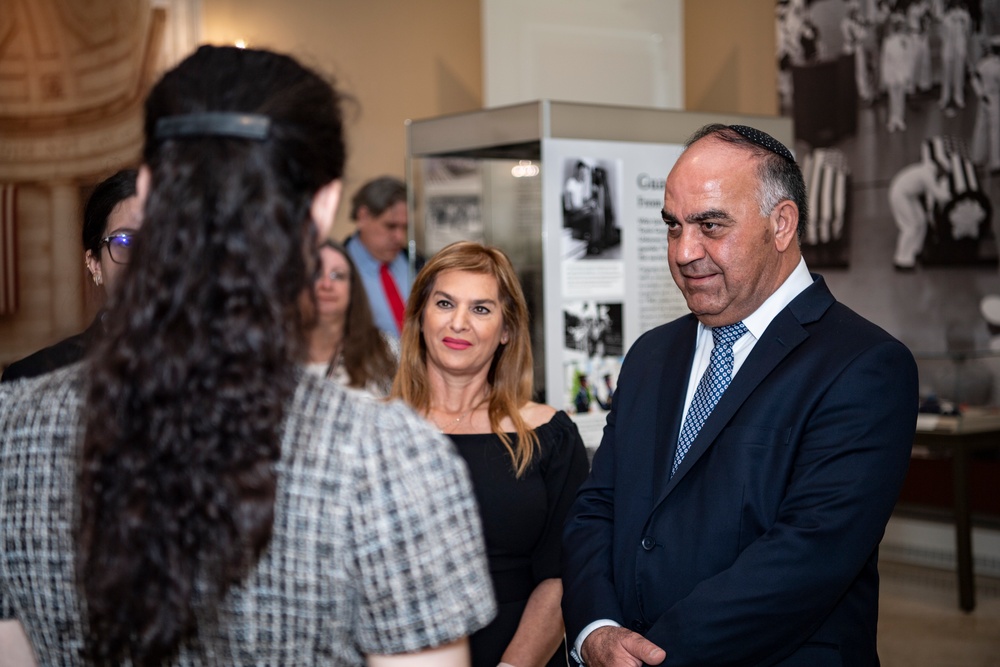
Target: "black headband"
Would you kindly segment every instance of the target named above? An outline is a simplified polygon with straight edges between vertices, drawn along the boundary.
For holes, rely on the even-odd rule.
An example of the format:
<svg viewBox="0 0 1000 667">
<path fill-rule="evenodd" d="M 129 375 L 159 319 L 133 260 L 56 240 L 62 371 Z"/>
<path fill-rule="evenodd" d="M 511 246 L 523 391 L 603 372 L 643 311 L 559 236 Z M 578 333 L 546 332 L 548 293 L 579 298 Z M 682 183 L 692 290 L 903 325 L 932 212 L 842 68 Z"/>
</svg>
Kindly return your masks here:
<svg viewBox="0 0 1000 667">
<path fill-rule="evenodd" d="M 160 118 L 156 121 L 154 139 L 184 138 L 199 136 L 212 136 L 238 138 L 262 141 L 268 138 L 271 123 L 271 119 L 265 115 L 234 112 L 201 112 Z"/>
<path fill-rule="evenodd" d="M 755 144 L 783 158 L 794 165 L 796 160 L 786 146 L 769 135 L 761 131 L 751 127 L 742 125 L 728 125 L 729 128 Z"/>
</svg>

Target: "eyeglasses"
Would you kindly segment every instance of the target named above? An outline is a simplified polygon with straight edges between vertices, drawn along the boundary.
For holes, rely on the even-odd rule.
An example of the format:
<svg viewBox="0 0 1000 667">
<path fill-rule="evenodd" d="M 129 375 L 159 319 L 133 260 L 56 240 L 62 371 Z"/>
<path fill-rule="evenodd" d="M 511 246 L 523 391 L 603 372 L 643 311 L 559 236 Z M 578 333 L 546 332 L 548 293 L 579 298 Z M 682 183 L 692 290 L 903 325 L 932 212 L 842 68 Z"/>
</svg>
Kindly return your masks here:
<svg viewBox="0 0 1000 667">
<path fill-rule="evenodd" d="M 107 245 L 109 256 L 114 263 L 121 264 L 128 264 L 135 242 L 135 232 L 121 231 L 110 235 L 101 239 L 101 245 Z"/>
<path fill-rule="evenodd" d="M 331 281 L 336 282 L 345 282 L 349 281 L 350 277 L 349 272 L 344 272 L 336 270 L 332 270 L 323 276 L 327 278 Z"/>
</svg>

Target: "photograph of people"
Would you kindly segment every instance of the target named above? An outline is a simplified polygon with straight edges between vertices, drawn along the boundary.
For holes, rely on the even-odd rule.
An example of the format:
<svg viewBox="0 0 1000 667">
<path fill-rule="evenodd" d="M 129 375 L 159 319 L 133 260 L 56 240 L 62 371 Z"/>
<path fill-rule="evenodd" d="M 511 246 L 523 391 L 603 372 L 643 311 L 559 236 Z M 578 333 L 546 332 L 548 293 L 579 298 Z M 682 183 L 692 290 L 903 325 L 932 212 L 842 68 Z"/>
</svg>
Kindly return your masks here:
<svg viewBox="0 0 1000 667">
<path fill-rule="evenodd" d="M 566 413 L 532 400 L 533 376 L 527 305 L 517 275 L 507 256 L 497 248 L 466 241 L 450 244 L 433 255 L 415 279 L 404 325 L 400 366 L 391 394 L 409 403 L 452 440 L 469 468 L 482 517 L 491 575 L 500 610 L 495 621 L 470 637 L 473 667 L 495 667 L 499 665 L 567 665 L 561 611 L 561 528 L 575 493 L 587 472 L 588 456 L 576 426 Z"/>
<path fill-rule="evenodd" d="M 589 358 L 619 357 L 624 353 L 622 324 L 622 303 L 608 303 L 588 300 L 579 302 L 567 302 L 564 307 L 565 350 L 578 352 Z M 576 354 L 569 354 L 570 358 L 581 356 Z"/>
<path fill-rule="evenodd" d="M 618 170 L 613 161 L 584 158 L 572 158 L 565 161 L 566 176 L 562 191 L 563 226 L 566 234 L 564 238 L 564 258 L 581 259 L 597 257 L 604 259 L 620 259 L 620 241 L 621 231 L 617 221 L 616 202 L 613 190 L 613 176 Z"/>
<path fill-rule="evenodd" d="M 586 300 L 564 302 L 564 344 L 563 348 L 565 400 L 566 409 L 577 415 L 584 415 L 609 409 L 613 385 L 616 381 L 624 352 L 623 315 L 623 304 L 619 302 L 603 302 Z M 594 438 L 581 419 L 576 417 L 588 448 L 596 448 L 598 437 Z M 591 427 L 600 427 L 595 423 Z"/>
<path fill-rule="evenodd" d="M 985 167 L 990 175 L 995 176 L 1000 174 L 1000 34 L 989 38 L 985 53 L 977 63 L 972 73 L 970 81 L 973 89 L 977 96 L 976 116 L 971 145 L 971 158 L 978 165 Z"/>
<path fill-rule="evenodd" d="M 923 250 L 928 227 L 932 222 L 934 207 L 942 205 L 951 198 L 945 175 L 933 160 L 922 160 L 903 168 L 893 176 L 888 190 L 889 202 L 893 219 L 898 232 L 895 252 L 892 261 L 896 271 L 914 271 L 918 257 Z"/>
<path fill-rule="evenodd" d="M 886 35 L 882 43 L 880 71 L 882 79 L 882 86 L 888 97 L 888 117 L 886 128 L 889 133 L 906 130 L 905 116 L 906 108 L 906 96 L 913 84 L 913 37 L 907 28 L 905 16 L 898 13 L 891 13 L 886 28 Z"/>
<path fill-rule="evenodd" d="M 590 412 L 592 404 L 595 398 L 593 392 L 590 387 L 586 373 L 578 372 L 575 376 L 575 389 L 570 389 L 574 396 L 573 400 L 575 412 L 581 414 Z"/>
<path fill-rule="evenodd" d="M 815 63 L 777 62 L 777 68 L 793 75 L 796 84 L 782 113 L 793 118 L 794 143 L 789 145 L 806 178 L 811 213 L 801 251 L 812 270 L 851 269 L 828 272 L 826 278 L 833 292 L 863 315 L 874 319 L 920 355 L 948 355 L 949 327 L 956 322 L 972 327 L 978 319 L 975 304 L 986 294 L 1000 291 L 997 211 L 1000 200 L 1000 137 L 1000 73 L 1000 58 L 992 52 L 1000 34 L 1000 1 L 984 0 L 775 0 L 779 47 L 789 42 L 782 34 L 783 21 L 793 14 L 817 24 L 821 55 Z M 822 221 L 830 210 L 843 224 L 843 235 L 825 244 L 812 221 Z M 899 299 L 902 294 L 920 294 L 920 299 Z M 859 55 L 868 62 L 861 70 Z"/>
</svg>

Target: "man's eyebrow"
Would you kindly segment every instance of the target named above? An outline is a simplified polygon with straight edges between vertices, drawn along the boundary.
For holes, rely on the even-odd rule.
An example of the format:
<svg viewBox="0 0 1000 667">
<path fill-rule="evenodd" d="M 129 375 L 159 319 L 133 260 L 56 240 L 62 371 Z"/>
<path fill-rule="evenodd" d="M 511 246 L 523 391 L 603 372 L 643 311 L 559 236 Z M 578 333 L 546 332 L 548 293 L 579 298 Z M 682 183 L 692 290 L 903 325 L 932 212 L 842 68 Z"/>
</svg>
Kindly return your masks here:
<svg viewBox="0 0 1000 667">
<path fill-rule="evenodd" d="M 731 220 L 731 216 L 725 211 L 721 209 L 710 209 L 692 214 L 685 219 L 686 222 L 696 224 L 708 221 Z M 661 217 L 665 223 L 672 224 L 679 222 L 679 218 L 663 209 L 661 209 Z"/>
<path fill-rule="evenodd" d="M 720 209 L 709 209 L 690 215 L 687 220 L 693 223 L 697 223 L 709 221 L 728 220 L 732 219 L 727 211 Z"/>
</svg>

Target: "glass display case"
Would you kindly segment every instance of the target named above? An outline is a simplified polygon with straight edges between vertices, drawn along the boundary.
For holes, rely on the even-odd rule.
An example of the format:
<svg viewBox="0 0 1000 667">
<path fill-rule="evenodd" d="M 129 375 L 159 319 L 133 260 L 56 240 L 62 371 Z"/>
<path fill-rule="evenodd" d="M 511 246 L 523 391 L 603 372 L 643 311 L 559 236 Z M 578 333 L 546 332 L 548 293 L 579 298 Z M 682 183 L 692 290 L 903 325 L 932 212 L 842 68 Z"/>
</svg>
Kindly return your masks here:
<svg viewBox="0 0 1000 667">
<path fill-rule="evenodd" d="M 753 117 L 548 101 L 536 102 L 407 122 L 407 179 L 410 185 L 411 253 L 427 256 L 454 240 L 470 239 L 501 247 L 511 258 L 522 281 L 531 312 L 536 398 L 571 413 L 587 439 L 598 438 L 625 349 L 644 331 L 688 311 L 669 274 L 666 259 L 666 230 L 660 216 L 665 178 L 689 134 L 708 122 L 754 125 L 792 146 L 792 122 L 786 117 Z M 582 383 L 588 400 L 577 402 Z"/>
</svg>

